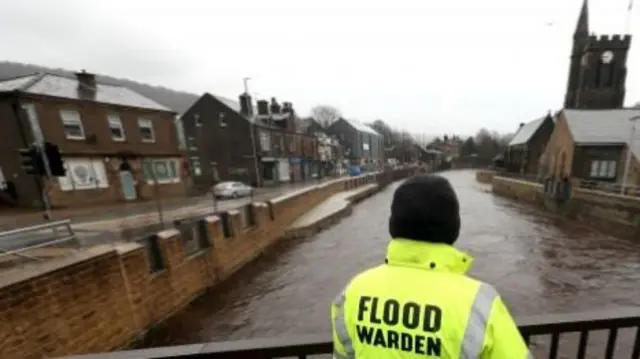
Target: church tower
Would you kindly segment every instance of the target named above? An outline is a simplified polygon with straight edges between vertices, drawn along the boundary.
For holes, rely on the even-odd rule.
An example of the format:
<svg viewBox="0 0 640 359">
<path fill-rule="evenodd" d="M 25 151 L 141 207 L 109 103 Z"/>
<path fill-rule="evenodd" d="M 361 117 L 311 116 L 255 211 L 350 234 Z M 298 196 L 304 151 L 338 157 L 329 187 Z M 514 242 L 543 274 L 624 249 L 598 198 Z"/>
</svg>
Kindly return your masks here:
<svg viewBox="0 0 640 359">
<path fill-rule="evenodd" d="M 621 108 L 624 102 L 625 94 L 625 83 L 627 71 L 626 64 L 631 41 L 631 35 L 615 35 L 611 37 L 607 35 L 597 36 L 589 34 L 589 17 L 588 0 L 584 0 L 574 33 L 568 82 L 564 108 L 585 109 L 604 109 Z"/>
</svg>

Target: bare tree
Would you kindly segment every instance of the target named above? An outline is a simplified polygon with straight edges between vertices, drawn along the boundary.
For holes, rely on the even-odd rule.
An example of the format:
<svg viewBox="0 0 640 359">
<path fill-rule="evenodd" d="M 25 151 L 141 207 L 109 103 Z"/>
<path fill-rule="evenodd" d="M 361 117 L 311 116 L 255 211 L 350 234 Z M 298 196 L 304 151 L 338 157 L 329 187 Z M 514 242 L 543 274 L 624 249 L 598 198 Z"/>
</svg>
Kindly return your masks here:
<svg viewBox="0 0 640 359">
<path fill-rule="evenodd" d="M 341 115 L 340 111 L 336 108 L 332 106 L 328 105 L 318 105 L 312 108 L 311 113 L 312 117 L 322 126 L 326 128 L 339 119 Z"/>
</svg>

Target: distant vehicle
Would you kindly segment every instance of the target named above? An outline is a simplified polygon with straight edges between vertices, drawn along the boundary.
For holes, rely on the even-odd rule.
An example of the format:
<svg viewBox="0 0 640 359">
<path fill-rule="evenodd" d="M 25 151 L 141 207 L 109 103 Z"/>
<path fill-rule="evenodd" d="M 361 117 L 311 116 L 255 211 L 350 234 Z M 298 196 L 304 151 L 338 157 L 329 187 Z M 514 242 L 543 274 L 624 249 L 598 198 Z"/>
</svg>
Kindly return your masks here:
<svg viewBox="0 0 640 359">
<path fill-rule="evenodd" d="M 352 176 L 358 176 L 362 174 L 361 166 L 353 165 L 349 167 L 349 175 Z"/>
<path fill-rule="evenodd" d="M 213 187 L 213 191 L 216 198 L 237 198 L 252 195 L 254 191 L 253 187 L 240 182 L 229 181 L 219 183 Z"/>
</svg>

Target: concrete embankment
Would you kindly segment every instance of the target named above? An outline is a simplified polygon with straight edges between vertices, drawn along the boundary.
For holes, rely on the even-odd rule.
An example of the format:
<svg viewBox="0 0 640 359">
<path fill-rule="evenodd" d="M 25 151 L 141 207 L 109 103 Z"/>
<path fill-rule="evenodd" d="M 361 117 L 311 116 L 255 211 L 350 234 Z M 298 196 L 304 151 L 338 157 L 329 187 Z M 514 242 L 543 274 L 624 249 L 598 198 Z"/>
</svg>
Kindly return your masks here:
<svg viewBox="0 0 640 359">
<path fill-rule="evenodd" d="M 578 188 L 572 188 L 571 198 L 565 202 L 558 202 L 547 197 L 541 184 L 524 180 L 502 177 L 490 171 L 478 171 L 475 178 L 480 182 L 486 183 L 486 178 L 491 178 L 492 190 L 494 194 L 534 205 L 552 213 L 580 221 L 599 231 L 618 237 L 631 239 L 640 241 L 640 198 Z"/>
<path fill-rule="evenodd" d="M 185 306 L 205 291 L 216 286 L 283 238 L 295 223 L 302 223 L 302 227 L 315 229 L 323 227 L 310 219 L 306 222 L 297 222 L 302 216 L 340 193 L 348 193 L 343 198 L 347 203 L 367 196 L 394 181 L 414 174 L 419 170 L 413 167 L 336 180 L 302 190 L 262 203 L 254 203 L 186 224 L 179 228 L 165 230 L 142 241 L 98 246 L 78 251 L 64 257 L 0 273 L 0 358 L 19 359 L 53 357 L 76 354 L 111 351 L 125 346 Z M 317 215 L 316 220 L 326 226 L 327 216 Z M 337 215 L 332 210 L 329 217 Z"/>
<path fill-rule="evenodd" d="M 328 228 L 335 224 L 341 219 L 351 214 L 353 204 L 362 200 L 376 193 L 380 189 L 377 183 L 366 185 L 362 187 L 339 193 L 332 196 L 299 218 L 289 227 L 285 233 L 285 237 L 291 239 L 308 237 L 313 235 L 324 229 Z"/>
</svg>

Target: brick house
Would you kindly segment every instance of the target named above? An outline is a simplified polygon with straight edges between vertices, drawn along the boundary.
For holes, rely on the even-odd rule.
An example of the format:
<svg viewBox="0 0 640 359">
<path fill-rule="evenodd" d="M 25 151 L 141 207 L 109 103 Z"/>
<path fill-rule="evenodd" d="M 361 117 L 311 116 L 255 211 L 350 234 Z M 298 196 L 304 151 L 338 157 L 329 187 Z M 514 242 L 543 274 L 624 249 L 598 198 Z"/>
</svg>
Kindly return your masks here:
<svg viewBox="0 0 640 359">
<path fill-rule="evenodd" d="M 556 126 L 547 145 L 540 162 L 542 175 L 557 179 L 567 176 L 571 178 L 591 181 L 621 183 L 624 175 L 624 168 L 626 163 L 627 151 L 631 150 L 632 156 L 628 180 L 630 184 L 640 185 L 640 140 L 639 131 L 635 131 L 635 137 L 631 139 L 632 125 L 630 119 L 640 115 L 640 109 L 582 110 L 565 109 L 559 112 L 557 116 Z"/>
<path fill-rule="evenodd" d="M 318 142 L 319 166 L 319 173 L 321 177 L 332 175 L 343 175 L 347 170 L 345 160 L 344 147 L 340 142 L 337 136 L 330 133 L 314 119 L 310 117 L 300 120 L 299 131 L 306 134 L 315 136 Z"/>
<path fill-rule="evenodd" d="M 14 189 L 10 196 L 16 206 L 41 206 L 41 189 L 46 186 L 53 208 L 103 204 L 153 199 L 159 192 L 164 197 L 185 195 L 187 179 L 183 152 L 179 150 L 173 111 L 125 87 L 97 83 L 94 75 L 83 71 L 74 78 L 45 73 L 33 74 L 0 82 L 0 119 L 3 125 L 0 144 L 0 171 L 5 179 Z M 22 170 L 18 150 L 39 140 L 50 142 L 60 147 L 67 175 L 47 181 L 27 174 Z"/>
<path fill-rule="evenodd" d="M 208 191 L 214 183 L 225 181 L 241 181 L 255 186 L 260 185 L 256 165 L 254 147 L 255 138 L 251 136 L 252 127 L 249 117 L 242 114 L 240 103 L 220 96 L 204 93 L 181 117 L 194 188 L 198 192 Z"/>
<path fill-rule="evenodd" d="M 270 103 L 265 100 L 257 100 L 257 113 L 254 117 L 254 124 L 256 131 L 257 147 L 262 179 L 265 184 L 281 182 L 294 182 L 303 181 L 319 177 L 319 166 L 318 139 L 313 135 L 298 131 L 298 119 L 291 103 L 285 101 L 281 106 L 274 97 Z"/>
<path fill-rule="evenodd" d="M 505 152 L 505 168 L 507 172 L 526 174 L 534 174 L 538 173 L 539 167 L 539 160 L 542 155 L 555 127 L 555 122 L 553 117 L 551 113 L 539 119 L 526 123 L 522 123 L 514 136 L 509 143 Z"/>
<path fill-rule="evenodd" d="M 349 120 L 344 118 L 340 118 L 329 126 L 327 130 L 330 133 L 338 137 L 341 142 L 345 147 L 346 155 L 353 164 L 363 165 L 367 164 L 382 165 L 384 160 L 384 137 L 370 127 L 353 120 Z"/>
<path fill-rule="evenodd" d="M 241 181 L 256 186 L 281 182 L 300 181 L 314 177 L 317 170 L 317 140 L 312 136 L 297 132 L 295 112 L 290 103 L 279 104 L 273 98 L 271 105 L 265 100 L 257 101 L 256 109 L 250 95 L 242 94 L 237 101 L 206 93 L 187 110 L 181 118 L 187 144 L 187 148 L 194 186 L 201 192 L 209 189 L 212 184 L 223 181 Z"/>
</svg>

